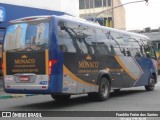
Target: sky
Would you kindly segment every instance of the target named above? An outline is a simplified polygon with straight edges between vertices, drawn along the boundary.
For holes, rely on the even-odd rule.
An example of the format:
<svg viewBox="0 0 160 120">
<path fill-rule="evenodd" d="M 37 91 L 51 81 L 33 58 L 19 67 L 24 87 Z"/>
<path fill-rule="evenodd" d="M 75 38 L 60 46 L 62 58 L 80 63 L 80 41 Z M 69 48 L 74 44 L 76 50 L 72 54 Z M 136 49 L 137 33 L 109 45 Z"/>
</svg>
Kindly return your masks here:
<svg viewBox="0 0 160 120">
<path fill-rule="evenodd" d="M 126 29 L 129 30 L 142 29 L 147 27 L 151 27 L 151 29 L 156 29 L 160 27 L 160 0 L 148 0 L 148 6 L 147 6 L 145 1 L 143 2 L 127 4 L 128 5 L 124 5 L 126 17 Z M 140 0 L 121 0 L 122 4 L 135 1 L 142 1 Z"/>
</svg>

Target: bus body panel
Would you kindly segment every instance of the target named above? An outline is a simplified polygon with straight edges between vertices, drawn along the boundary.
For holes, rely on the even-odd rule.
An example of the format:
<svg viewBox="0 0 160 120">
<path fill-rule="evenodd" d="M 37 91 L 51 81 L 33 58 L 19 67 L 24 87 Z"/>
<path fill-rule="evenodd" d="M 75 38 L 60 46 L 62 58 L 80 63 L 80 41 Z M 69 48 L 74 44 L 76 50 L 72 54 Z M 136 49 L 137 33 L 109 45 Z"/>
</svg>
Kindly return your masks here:
<svg viewBox="0 0 160 120">
<path fill-rule="evenodd" d="M 116 33 L 122 35 L 123 39 L 123 34 L 131 36 L 137 36 L 134 34 L 127 34 L 129 33 L 107 28 L 102 27 L 89 23 L 64 17 L 51 16 L 49 23 L 49 32 L 48 51 L 44 53 L 44 58 L 42 57 L 38 58 L 40 63 L 38 63 L 46 66 L 41 69 L 46 69 L 44 74 L 31 73 L 23 72 L 21 74 L 15 73 L 8 74 L 6 68 L 4 69 L 4 73 L 6 73 L 4 77 L 4 83 L 5 91 L 11 93 L 26 93 L 61 94 L 76 94 L 94 92 L 98 92 L 99 84 L 101 78 L 107 75 L 109 79 L 112 89 L 117 89 L 131 87 L 148 85 L 150 77 L 154 74 L 158 75 L 157 74 L 156 61 L 150 57 L 140 56 L 134 56 L 123 54 L 123 52 L 120 48 L 116 46 L 121 53 L 121 55 L 119 55 L 112 45 L 117 44 L 112 37 L 108 43 L 99 42 L 100 38 L 95 36 L 99 32 L 95 33 L 95 30 L 99 30 L 102 28 L 102 32 L 108 40 L 109 37 L 106 35 Z M 64 42 L 70 39 L 69 43 L 74 45 L 76 52 L 68 52 L 67 50 L 71 49 L 71 47 L 66 48 L 65 44 L 60 43 L 63 36 Z M 92 32 L 94 38 L 98 40 L 89 42 L 88 44 L 83 35 L 88 33 L 85 37 L 91 36 L 89 32 Z M 31 79 L 32 83 L 22 82 L 24 83 L 18 83 L 21 79 L 25 81 L 29 75 L 30 80 Z M 103 54 L 96 52 L 106 46 L 108 46 L 104 49 L 108 52 L 106 55 L 105 51 Z M 88 53 L 82 52 L 84 50 L 79 48 L 79 46 L 85 46 Z M 9 56 L 6 61 L 5 53 L 3 56 L 5 63 L 8 64 Z M 68 26 L 65 23 L 62 27 L 60 21 L 66 22 L 67 24 L 70 23 Z M 84 32 L 85 29 L 84 26 L 91 28 L 91 30 L 88 29 Z M 20 57 L 25 60 L 25 56 L 21 55 Z M 69 25 L 73 23 L 73 30 Z M 42 58 L 47 61 L 41 63 Z M 77 33 L 83 32 L 78 37 Z M 96 48 L 99 43 L 100 48 Z M 64 35 L 59 35 L 64 32 Z M 119 37 L 115 37 L 116 40 Z M 129 46 L 126 45 L 124 48 Z M 65 25 L 68 27 L 63 27 Z M 18 82 L 15 81 L 18 79 Z M 6 54 L 8 54 L 6 50 Z M 87 39 L 90 40 L 90 38 Z M 12 80 L 12 82 L 9 81 Z"/>
</svg>

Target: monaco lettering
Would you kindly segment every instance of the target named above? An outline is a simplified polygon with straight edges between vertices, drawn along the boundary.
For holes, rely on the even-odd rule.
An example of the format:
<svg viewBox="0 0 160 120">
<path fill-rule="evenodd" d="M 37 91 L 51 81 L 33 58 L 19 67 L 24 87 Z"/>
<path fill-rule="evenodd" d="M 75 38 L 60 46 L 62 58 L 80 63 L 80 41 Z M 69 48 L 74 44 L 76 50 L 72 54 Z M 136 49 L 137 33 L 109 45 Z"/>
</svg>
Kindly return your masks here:
<svg viewBox="0 0 160 120">
<path fill-rule="evenodd" d="M 99 67 L 99 63 L 97 62 L 91 62 L 83 61 L 79 61 L 79 68 L 98 68 Z"/>
<path fill-rule="evenodd" d="M 16 59 L 15 62 L 15 64 L 35 64 L 36 60 L 35 62 L 35 59 Z"/>
</svg>

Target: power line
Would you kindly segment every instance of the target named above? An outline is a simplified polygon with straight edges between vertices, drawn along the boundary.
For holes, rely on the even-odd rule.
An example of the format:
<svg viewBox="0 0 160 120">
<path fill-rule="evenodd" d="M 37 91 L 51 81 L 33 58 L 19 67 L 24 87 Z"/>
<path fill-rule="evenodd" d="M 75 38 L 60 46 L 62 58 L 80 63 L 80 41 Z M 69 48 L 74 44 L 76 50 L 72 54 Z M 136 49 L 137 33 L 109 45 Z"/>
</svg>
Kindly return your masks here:
<svg viewBox="0 0 160 120">
<path fill-rule="evenodd" d="M 102 13 L 107 11 L 112 10 L 116 8 L 118 8 L 125 5 L 135 3 L 142 2 L 146 1 L 146 5 L 148 5 L 148 0 L 139 0 L 141 1 L 137 1 L 125 3 L 118 6 L 113 7 L 110 9 L 104 10 L 96 14 L 95 17 L 94 22 L 96 18 L 96 17 Z"/>
</svg>

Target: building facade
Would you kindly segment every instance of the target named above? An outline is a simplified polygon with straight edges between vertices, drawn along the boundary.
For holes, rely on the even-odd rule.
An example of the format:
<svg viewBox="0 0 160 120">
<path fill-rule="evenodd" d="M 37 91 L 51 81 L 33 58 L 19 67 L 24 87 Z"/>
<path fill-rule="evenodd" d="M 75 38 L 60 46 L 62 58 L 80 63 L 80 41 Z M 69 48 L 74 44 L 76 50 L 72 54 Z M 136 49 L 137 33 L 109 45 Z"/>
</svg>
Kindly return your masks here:
<svg viewBox="0 0 160 120">
<path fill-rule="evenodd" d="M 2 46 L 3 40 L 5 33 L 7 27 L 8 27 L 10 19 L 11 20 L 13 20 L 24 17 L 42 15 L 61 15 L 68 14 L 79 17 L 79 0 L 67 0 L 67 3 L 66 0 L 31 0 L 33 1 L 27 0 L 0 0 L 0 75 L 2 74 L 1 70 L 2 56 Z M 9 35 L 11 36 L 6 36 L 8 40 L 9 39 L 18 39 L 18 35 L 20 35 L 20 29 L 21 31 L 20 27 L 17 31 L 17 32 L 16 36 Z M 18 44 L 17 43 L 13 43 L 10 45 L 18 46 Z M 43 38 L 42 39 L 43 41 Z"/>
<path fill-rule="evenodd" d="M 79 0 L 79 4 L 80 12 L 79 10 L 80 16 L 80 17 L 89 20 L 94 21 L 98 21 L 98 23 L 104 26 L 111 27 L 124 30 L 126 29 L 125 18 L 125 10 L 123 6 L 121 6 L 119 5 L 123 5 L 122 4 L 120 0 Z M 113 7 L 119 6 L 121 7 L 115 8 Z M 103 11 L 105 12 L 102 12 Z"/>
<path fill-rule="evenodd" d="M 41 15 L 54 15 L 52 14 L 58 15 L 69 14 L 75 16 L 79 16 L 79 0 L 67 0 L 67 3 L 66 0 L 32 0 L 32 2 L 28 0 L 1 0 L 0 3 L 0 59 L 2 55 L 1 49 L 2 47 L 2 43 L 6 29 L 9 24 L 9 21 L 12 20 L 17 19 L 23 17 Z"/>
<path fill-rule="evenodd" d="M 9 24 L 9 21 L 23 17 L 41 15 L 54 15 L 52 14 L 58 15 L 69 14 L 75 16 L 83 18 L 94 21 L 94 20 L 98 21 L 101 25 L 125 30 L 125 11 L 123 6 L 115 9 L 111 9 L 117 6 L 121 5 L 121 4 L 120 0 L 67 0 L 67 3 L 66 0 L 32 0 L 32 2 L 28 0 L 1 0 L 0 3 L 0 48 L 2 47 L 1 44 L 3 40 L 5 32 L 6 29 Z M 102 13 L 98 15 L 101 11 L 103 11 L 106 10 L 108 11 Z M 2 52 L 0 52 L 0 59 L 2 55 Z M 95 18 L 96 15 L 96 20 Z"/>
</svg>

